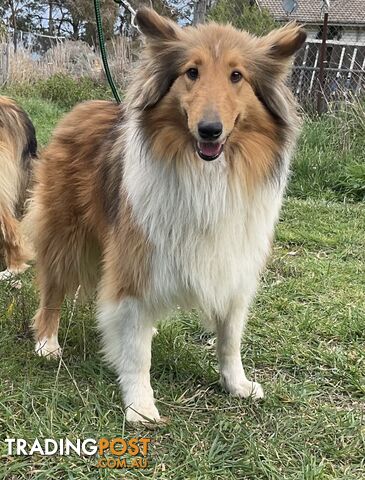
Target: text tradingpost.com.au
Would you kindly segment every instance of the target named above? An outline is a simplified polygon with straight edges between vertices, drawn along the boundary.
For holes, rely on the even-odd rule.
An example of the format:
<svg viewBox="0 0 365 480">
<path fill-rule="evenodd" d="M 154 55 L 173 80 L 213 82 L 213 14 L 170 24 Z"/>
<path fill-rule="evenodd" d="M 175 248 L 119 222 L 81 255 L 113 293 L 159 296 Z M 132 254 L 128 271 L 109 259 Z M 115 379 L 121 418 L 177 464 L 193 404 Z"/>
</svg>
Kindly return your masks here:
<svg viewBox="0 0 365 480">
<path fill-rule="evenodd" d="M 50 438 L 42 439 L 37 438 L 31 442 L 24 439 L 6 438 L 5 442 L 7 446 L 7 456 L 30 456 L 34 455 L 49 456 L 64 456 L 77 455 L 80 457 L 94 457 L 97 461 L 96 468 L 140 468 L 145 469 L 148 465 L 148 456 L 151 439 L 144 437 L 137 437 L 126 439 L 119 437 L 109 438 L 103 437 L 99 439 L 90 438 L 71 440 L 67 438 L 55 439 Z"/>
</svg>

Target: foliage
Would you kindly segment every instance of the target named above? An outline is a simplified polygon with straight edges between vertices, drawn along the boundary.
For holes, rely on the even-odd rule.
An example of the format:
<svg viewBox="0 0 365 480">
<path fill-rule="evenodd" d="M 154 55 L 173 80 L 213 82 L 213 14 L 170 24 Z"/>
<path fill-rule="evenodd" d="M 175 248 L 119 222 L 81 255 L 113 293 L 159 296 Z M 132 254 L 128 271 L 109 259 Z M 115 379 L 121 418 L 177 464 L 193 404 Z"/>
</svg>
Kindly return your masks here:
<svg viewBox="0 0 365 480">
<path fill-rule="evenodd" d="M 39 1 L 29 0 L 0 0 L 0 16 L 6 19 L 7 24 L 16 30 L 21 30 L 51 35 L 64 36 L 71 38 L 75 40 L 81 39 L 95 44 L 96 38 L 95 13 L 92 0 L 43 0 Z M 106 38 L 110 38 L 114 30 L 114 25 L 117 21 L 118 15 L 118 5 L 112 0 L 101 0 L 101 7 L 103 14 L 102 18 L 104 31 Z"/>
<path fill-rule="evenodd" d="M 292 179 L 289 185 L 289 194 L 301 198 L 323 198 L 342 201 L 346 199 L 352 201 L 365 200 L 365 151 L 364 147 L 365 131 L 365 101 L 357 99 L 353 100 L 341 106 L 339 110 L 330 112 L 322 116 L 306 116 L 303 131 L 293 165 L 293 172 Z"/>
<path fill-rule="evenodd" d="M 222 23 L 230 23 L 238 29 L 246 30 L 255 35 L 262 35 L 266 34 L 273 29 L 278 26 L 274 19 L 266 9 L 262 9 L 256 6 L 256 4 L 252 5 L 246 0 L 218 0 L 218 2 L 214 5 L 209 14 L 209 19 Z"/>
<path fill-rule="evenodd" d="M 96 22 L 95 21 L 94 2 L 91 0 L 53 0 L 46 3 L 55 5 L 53 23 L 57 28 L 58 34 L 69 36 L 71 31 L 71 38 L 75 40 L 81 39 L 86 41 L 91 44 L 97 44 Z M 105 39 L 111 38 L 113 34 L 114 28 L 118 15 L 118 7 L 114 0 L 101 0 L 102 21 Z"/>
<path fill-rule="evenodd" d="M 353 198 L 354 200 L 365 201 L 365 162 L 355 162 L 352 164 L 346 165 L 343 172 L 340 176 L 339 180 L 336 186 L 339 191 L 347 198 Z"/>
<path fill-rule="evenodd" d="M 25 84 L 15 85 L 3 91 L 7 94 L 23 97 L 32 97 L 44 99 L 62 108 L 69 109 L 78 103 L 83 101 L 95 99 L 111 99 L 111 93 L 107 86 L 95 83 L 92 79 L 85 77 L 74 79 L 69 76 L 62 74 L 57 74 L 44 80 L 40 80 L 32 84 Z"/>
<path fill-rule="evenodd" d="M 31 29 L 33 25 L 33 19 L 37 18 L 39 20 L 42 7 L 38 1 L 34 0 L 0 0 L 0 18 L 14 29 L 27 30 Z"/>
<path fill-rule="evenodd" d="M 109 90 L 104 86 L 96 84 L 89 78 L 85 77 L 75 80 L 66 75 L 58 74 L 45 80 L 41 80 L 35 85 L 35 89 L 39 94 L 41 98 L 49 100 L 64 108 L 70 108 L 79 102 L 94 99 L 103 99 L 110 98 Z"/>
<path fill-rule="evenodd" d="M 94 0 L 0 0 L 0 18 L 4 18 L 7 24 L 16 30 L 44 34 L 54 36 L 62 36 L 75 40 L 83 40 L 92 45 L 98 45 L 94 6 Z M 107 40 L 113 37 L 114 33 L 121 32 L 126 33 L 132 31 L 130 27 L 131 21 L 130 13 L 125 9 L 120 9 L 115 0 L 100 0 L 100 6 L 104 35 Z M 160 14 L 178 19 L 177 9 L 178 5 L 175 1 L 157 0 L 153 2 L 153 6 Z M 151 6 L 151 2 L 146 1 L 130 1 L 135 9 L 144 4 Z M 13 40 L 16 42 L 16 35 Z"/>
</svg>

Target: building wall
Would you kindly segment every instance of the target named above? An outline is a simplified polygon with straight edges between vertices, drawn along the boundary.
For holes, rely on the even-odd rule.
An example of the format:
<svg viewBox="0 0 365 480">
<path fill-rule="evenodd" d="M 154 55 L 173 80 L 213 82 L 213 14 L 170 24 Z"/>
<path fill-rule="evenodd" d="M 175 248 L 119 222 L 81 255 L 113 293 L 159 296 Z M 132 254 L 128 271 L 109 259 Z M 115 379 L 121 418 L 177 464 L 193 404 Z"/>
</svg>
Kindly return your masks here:
<svg viewBox="0 0 365 480">
<path fill-rule="evenodd" d="M 341 32 L 341 36 L 340 41 L 345 43 L 350 42 L 356 42 L 365 43 L 365 28 L 351 27 L 344 26 Z M 320 31 L 320 27 L 317 25 L 306 25 L 306 29 L 309 39 L 314 39 L 318 38 L 318 35 Z M 339 38 L 335 38 L 336 40 Z"/>
</svg>

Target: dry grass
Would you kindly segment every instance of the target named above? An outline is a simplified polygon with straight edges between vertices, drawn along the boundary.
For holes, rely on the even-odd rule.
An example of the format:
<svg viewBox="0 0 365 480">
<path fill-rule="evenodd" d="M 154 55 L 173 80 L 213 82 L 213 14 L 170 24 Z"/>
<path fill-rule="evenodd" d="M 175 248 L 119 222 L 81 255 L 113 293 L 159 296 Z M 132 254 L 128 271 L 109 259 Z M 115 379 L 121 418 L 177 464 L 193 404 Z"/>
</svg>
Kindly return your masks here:
<svg viewBox="0 0 365 480">
<path fill-rule="evenodd" d="M 30 49 L 21 47 L 15 52 L 12 44 L 0 42 L 0 85 L 8 85 L 32 83 L 49 78 L 58 74 L 67 75 L 75 79 L 86 77 L 97 83 L 104 82 L 104 73 L 100 55 L 85 42 L 67 40 L 52 47 L 42 56 L 37 55 Z M 126 38 L 118 37 L 108 44 L 108 59 L 113 76 L 121 88 L 125 85 L 132 59 L 132 54 L 130 42 Z"/>
</svg>

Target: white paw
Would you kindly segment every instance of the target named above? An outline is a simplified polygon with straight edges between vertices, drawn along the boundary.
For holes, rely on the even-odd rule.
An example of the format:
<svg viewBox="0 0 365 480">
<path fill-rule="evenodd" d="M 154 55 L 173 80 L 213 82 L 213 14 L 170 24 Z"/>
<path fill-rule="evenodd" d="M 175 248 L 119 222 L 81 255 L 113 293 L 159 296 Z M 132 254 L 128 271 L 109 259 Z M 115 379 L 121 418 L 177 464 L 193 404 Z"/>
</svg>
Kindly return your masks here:
<svg viewBox="0 0 365 480">
<path fill-rule="evenodd" d="M 250 397 L 254 400 L 258 400 L 264 398 L 264 392 L 262 386 L 257 382 L 250 381 L 244 378 L 237 382 L 228 381 L 222 377 L 221 380 L 221 384 L 225 390 L 234 396 L 237 396 L 242 398 L 246 398 Z"/>
<path fill-rule="evenodd" d="M 14 275 L 14 273 L 7 269 L 0 272 L 0 281 L 5 280 L 7 280 L 13 277 Z"/>
<path fill-rule="evenodd" d="M 127 407 L 126 412 L 126 420 L 129 422 L 143 422 L 141 423 L 160 422 L 160 417 L 159 413 L 157 409 L 153 403 L 149 405 L 138 405 L 136 402 Z"/>
<path fill-rule="evenodd" d="M 29 265 L 28 265 L 24 263 L 25 264 L 23 264 L 17 268 L 12 268 L 4 270 L 0 272 L 0 281 L 4 280 L 8 280 L 12 278 L 17 275 L 22 273 L 29 268 Z"/>
<path fill-rule="evenodd" d="M 14 277 L 16 277 L 16 273 L 10 270 L 6 269 L 6 270 L 0 272 L 0 281 L 8 281 L 11 288 L 17 289 L 21 289 L 22 288 L 22 284 L 21 280 L 18 280 Z"/>
<path fill-rule="evenodd" d="M 44 356 L 49 359 L 53 358 L 57 358 L 61 357 L 62 351 L 58 342 L 58 339 L 56 335 L 53 335 L 49 338 L 45 337 L 37 341 L 35 351 L 39 356 Z"/>
</svg>

